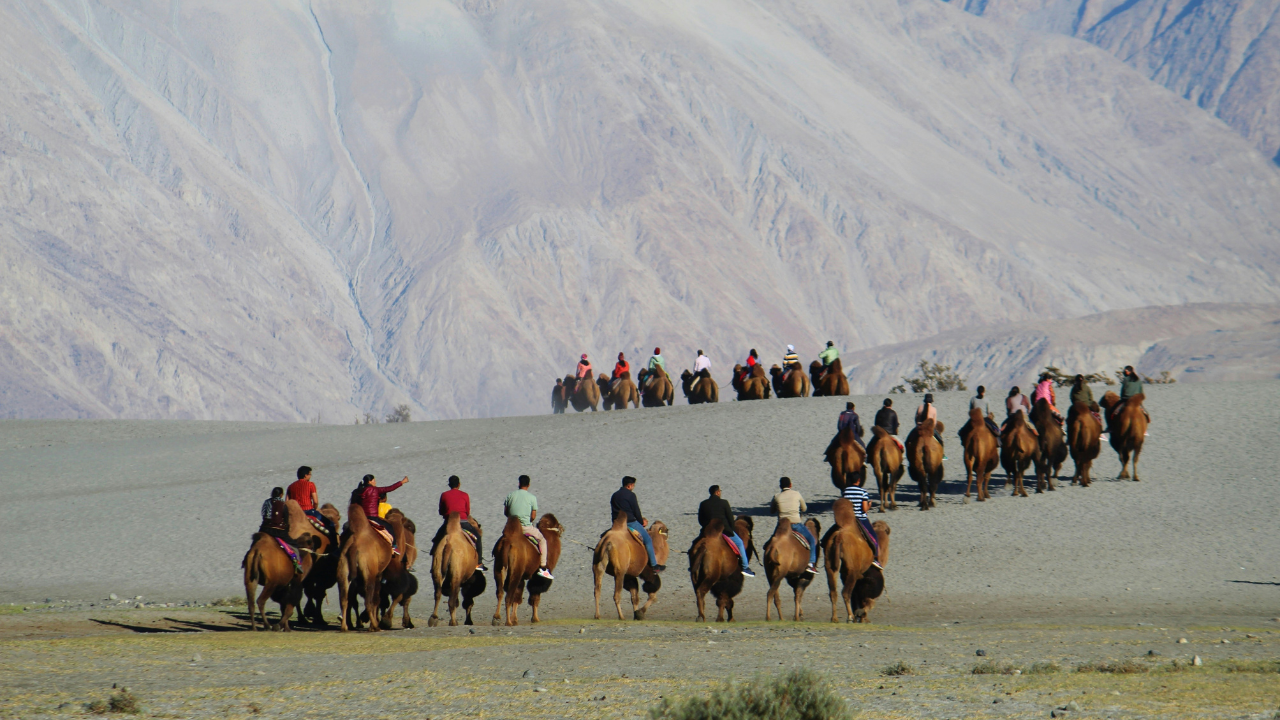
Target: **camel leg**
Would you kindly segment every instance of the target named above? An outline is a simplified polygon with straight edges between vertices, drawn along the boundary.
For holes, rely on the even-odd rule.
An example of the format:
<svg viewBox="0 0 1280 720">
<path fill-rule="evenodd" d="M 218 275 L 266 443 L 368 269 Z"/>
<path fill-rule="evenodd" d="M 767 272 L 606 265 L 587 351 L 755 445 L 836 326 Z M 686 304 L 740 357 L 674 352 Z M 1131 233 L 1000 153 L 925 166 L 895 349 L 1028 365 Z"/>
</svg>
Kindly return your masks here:
<svg viewBox="0 0 1280 720">
<path fill-rule="evenodd" d="M 630 590 L 633 609 L 633 620 L 643 620 L 649 604 L 648 601 L 637 609 L 637 605 L 639 605 L 640 587 L 638 580 L 636 586 Z M 651 599 L 653 595 L 649 595 L 648 598 Z"/>
<path fill-rule="evenodd" d="M 1117 479 L 1129 479 L 1130 475 L 1128 470 L 1129 456 L 1129 452 L 1124 450 L 1118 451 L 1122 465 L 1122 469 Z"/>
<path fill-rule="evenodd" d="M 432 614 L 429 619 L 428 624 L 429 627 L 437 627 L 439 624 L 439 617 L 438 612 L 441 599 L 441 584 L 433 579 L 434 591 L 434 605 Z"/>
<path fill-rule="evenodd" d="M 448 605 L 448 609 L 450 618 L 449 627 L 455 627 L 458 625 L 457 618 L 457 610 L 460 604 L 459 598 L 460 592 L 460 588 L 456 588 L 449 594 Z"/>
<path fill-rule="evenodd" d="M 264 584 L 257 600 L 256 604 L 258 611 L 264 630 L 269 630 L 274 629 L 268 621 L 265 615 L 265 607 L 273 589 L 269 584 Z"/>
<path fill-rule="evenodd" d="M 254 596 L 258 584 L 252 580 L 246 580 L 245 585 L 247 603 L 246 604 L 250 612 L 251 628 L 252 631 L 257 631 L 257 619 L 254 608 L 255 607 Z M 264 630 L 265 628 L 265 617 L 264 619 Z"/>
<path fill-rule="evenodd" d="M 624 620 L 621 608 L 621 600 L 625 578 L 625 571 L 617 570 L 615 577 L 615 591 L 614 595 L 615 603 L 619 620 Z M 638 593 L 632 592 L 633 609 L 638 599 Z"/>
<path fill-rule="evenodd" d="M 858 579 L 852 579 L 846 578 L 841 594 L 845 605 L 847 622 L 856 622 L 856 615 L 853 606 L 852 595 Z"/>
<path fill-rule="evenodd" d="M 1138 447 L 1133 450 L 1132 456 L 1133 478 L 1135 482 L 1139 481 L 1138 471 L 1137 470 L 1138 458 L 1142 449 Z"/>
<path fill-rule="evenodd" d="M 600 620 L 600 598 L 602 582 L 603 569 L 601 565 L 597 565 L 593 568 L 594 574 L 594 589 L 595 611 L 594 619 Z M 497 620 L 495 615 L 495 625 Z"/>
<path fill-rule="evenodd" d="M 380 601 L 380 579 L 370 584 L 371 586 L 367 587 L 364 596 L 366 611 L 369 616 L 369 632 L 381 632 L 378 616 Z"/>
<path fill-rule="evenodd" d="M 709 589 L 700 586 L 695 589 L 695 596 L 698 614 L 696 620 L 699 622 L 706 622 L 705 609 L 705 596 Z"/>
<path fill-rule="evenodd" d="M 504 588 L 506 576 L 506 570 L 504 566 L 495 563 L 494 578 L 496 597 L 496 602 L 494 614 L 490 622 L 494 627 L 502 623 L 501 611 L 504 606 Z M 598 604 L 598 591 L 597 593 L 597 606 Z M 598 578 L 597 580 L 597 591 L 598 589 Z"/>
<path fill-rule="evenodd" d="M 973 482 L 973 468 L 974 462 L 972 458 L 966 457 L 965 461 L 966 473 L 966 490 L 964 494 L 964 498 L 969 498 Z"/>
<path fill-rule="evenodd" d="M 838 623 L 837 606 L 837 597 L 836 580 L 834 571 L 828 566 L 826 569 L 829 591 L 829 597 L 832 609 L 831 618 L 832 623 Z"/>
<path fill-rule="evenodd" d="M 414 627 L 409 612 L 409 604 L 411 600 L 411 597 L 405 597 L 401 603 L 402 613 L 402 628 L 407 629 L 413 629 Z"/>
<path fill-rule="evenodd" d="M 729 600 L 728 598 L 721 596 L 716 596 L 716 603 L 718 611 L 717 615 L 716 622 L 725 622 L 725 614 Z"/>
<path fill-rule="evenodd" d="M 803 596 L 805 589 L 803 585 L 797 585 L 794 592 L 795 608 L 793 619 L 793 621 L 798 622 L 802 621 L 803 617 L 802 602 Z"/>
<path fill-rule="evenodd" d="M 293 613 L 295 608 L 294 604 L 290 603 L 282 603 L 280 607 L 281 617 L 278 626 L 281 631 L 286 632 L 291 632 L 289 620 Z"/>
<path fill-rule="evenodd" d="M 540 622 L 539 610 L 541 594 L 536 595 L 531 595 L 529 601 L 532 612 L 531 613 L 531 624 L 535 624 Z"/>
<path fill-rule="evenodd" d="M 506 626 L 514 626 L 518 625 L 518 610 L 521 599 L 521 595 L 519 584 L 515 584 L 515 586 L 507 588 L 507 595 L 505 603 L 506 607 Z"/>
<path fill-rule="evenodd" d="M 775 580 L 771 581 L 770 586 L 766 595 L 766 622 L 771 619 L 770 614 L 772 609 L 776 606 L 780 621 L 782 617 L 780 605 L 779 590 L 782 579 L 781 575 Z"/>
</svg>

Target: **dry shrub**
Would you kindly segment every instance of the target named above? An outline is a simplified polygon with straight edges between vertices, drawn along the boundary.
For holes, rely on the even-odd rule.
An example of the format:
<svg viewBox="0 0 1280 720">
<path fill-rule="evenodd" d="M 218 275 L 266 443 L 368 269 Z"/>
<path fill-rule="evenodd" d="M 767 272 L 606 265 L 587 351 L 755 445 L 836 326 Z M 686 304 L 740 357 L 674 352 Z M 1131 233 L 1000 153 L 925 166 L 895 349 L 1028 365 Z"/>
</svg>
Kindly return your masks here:
<svg viewBox="0 0 1280 720">
<path fill-rule="evenodd" d="M 1136 660 L 1126 660 L 1122 661 L 1096 661 L 1089 663 L 1083 663 L 1077 666 L 1076 671 L 1083 673 L 1094 672 L 1120 674 L 1130 674 L 1145 673 L 1149 671 L 1149 667 Z"/>
<path fill-rule="evenodd" d="M 1008 675 L 1013 675 L 1016 669 L 1015 666 L 1009 663 L 999 663 L 991 660 L 987 660 L 977 664 L 972 668 L 971 673 L 977 675 L 991 674 Z"/>
<path fill-rule="evenodd" d="M 1223 667 L 1227 672 L 1248 673 L 1258 673 L 1271 674 L 1280 673 L 1280 660 L 1229 660 L 1223 663 Z"/>
<path fill-rule="evenodd" d="M 1045 662 L 1037 662 L 1031 665 L 1026 672 L 1032 675 L 1052 674 L 1060 672 L 1061 668 L 1056 662 L 1050 661 Z"/>
<path fill-rule="evenodd" d="M 891 677 L 915 675 L 917 671 L 913 666 L 902 661 L 896 663 L 885 667 L 880 670 L 880 674 Z"/>
<path fill-rule="evenodd" d="M 666 698 L 657 706 L 650 709 L 649 717 L 654 720 L 849 720 L 852 716 L 843 699 L 838 696 L 826 680 L 809 670 L 797 670 L 771 680 L 759 679 L 744 685 L 728 684 L 704 697 L 693 697 L 674 702 Z"/>
<path fill-rule="evenodd" d="M 137 714 L 141 712 L 140 702 L 127 688 L 122 688 L 117 692 L 112 694 L 107 701 L 99 700 L 86 704 L 85 709 L 88 713 L 97 714 L 119 713 L 124 714 Z"/>
</svg>

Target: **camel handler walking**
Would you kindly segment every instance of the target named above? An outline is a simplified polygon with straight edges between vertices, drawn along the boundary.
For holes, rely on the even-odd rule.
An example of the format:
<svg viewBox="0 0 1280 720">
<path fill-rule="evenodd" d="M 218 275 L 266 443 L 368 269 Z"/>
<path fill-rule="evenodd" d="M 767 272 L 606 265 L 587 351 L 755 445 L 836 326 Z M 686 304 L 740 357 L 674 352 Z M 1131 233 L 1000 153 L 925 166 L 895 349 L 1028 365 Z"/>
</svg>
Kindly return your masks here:
<svg viewBox="0 0 1280 720">
<path fill-rule="evenodd" d="M 540 556 L 540 567 L 536 574 L 550 581 L 554 579 L 547 567 L 547 546 L 546 539 L 534 523 L 538 507 L 536 497 L 528 490 L 531 481 L 528 475 L 521 475 L 518 479 L 518 489 L 510 493 L 504 501 L 504 517 L 515 517 L 520 523 L 523 534 L 536 540 Z"/>
<path fill-rule="evenodd" d="M 469 495 L 460 489 L 460 477 L 453 475 L 448 478 L 448 490 L 442 493 L 440 497 L 438 512 L 446 521 L 442 524 L 433 538 L 430 553 L 433 557 L 437 547 L 447 529 L 447 521 L 450 514 L 456 511 L 460 516 L 460 523 L 463 530 L 470 533 L 474 538 L 478 561 L 477 571 L 484 572 L 488 570 L 483 561 L 482 539 L 481 530 L 471 522 Z"/>
<path fill-rule="evenodd" d="M 842 497 L 852 503 L 855 514 L 874 553 L 873 565 L 883 571 L 883 566 L 879 563 L 880 551 L 878 540 L 867 516 L 871 502 L 869 496 L 861 486 L 854 484 L 850 484 L 843 490 Z"/>
<path fill-rule="evenodd" d="M 610 497 L 610 524 L 619 513 L 625 513 L 627 517 L 627 525 L 630 530 L 635 531 L 639 535 L 648 555 L 648 562 L 655 572 L 660 573 L 665 570 L 665 566 L 657 564 L 651 537 L 647 530 L 648 520 L 643 517 L 634 490 L 636 479 L 632 476 L 623 476 L 622 481 L 622 487 Z"/>
<path fill-rule="evenodd" d="M 700 503 L 698 511 L 698 519 L 701 527 L 705 528 L 710 521 L 717 518 L 721 520 L 724 528 L 723 533 L 738 549 L 742 575 L 749 578 L 756 577 L 755 573 L 750 569 L 744 542 L 737 534 L 735 522 L 730 504 L 721 498 L 721 488 L 717 485 L 711 485 L 709 489 L 709 497 Z"/>
<path fill-rule="evenodd" d="M 807 506 L 801 494 L 792 488 L 792 482 L 790 478 L 784 476 L 779 479 L 780 492 L 775 495 L 771 502 L 771 513 L 779 517 L 788 519 L 791 523 L 791 529 L 807 538 L 810 549 L 810 557 L 807 572 L 815 575 L 818 571 L 816 564 L 818 552 L 818 543 L 801 518 L 801 513 L 807 512 Z"/>
</svg>

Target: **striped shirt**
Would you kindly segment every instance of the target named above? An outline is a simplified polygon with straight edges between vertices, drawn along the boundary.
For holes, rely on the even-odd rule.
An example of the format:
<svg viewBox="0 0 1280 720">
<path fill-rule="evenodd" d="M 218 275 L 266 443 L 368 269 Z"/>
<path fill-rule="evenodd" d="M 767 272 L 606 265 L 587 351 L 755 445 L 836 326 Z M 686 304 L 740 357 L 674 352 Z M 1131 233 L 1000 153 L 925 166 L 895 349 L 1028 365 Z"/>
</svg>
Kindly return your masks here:
<svg viewBox="0 0 1280 720">
<path fill-rule="evenodd" d="M 797 353 L 791 352 L 784 355 L 783 364 L 784 369 L 791 367 L 794 364 L 799 364 L 799 359 Z"/>
<path fill-rule="evenodd" d="M 863 488 L 856 485 L 849 485 L 843 490 L 842 497 L 852 502 L 855 514 L 858 518 L 863 520 L 867 519 L 863 506 L 863 502 L 870 502 L 870 496 Z"/>
</svg>

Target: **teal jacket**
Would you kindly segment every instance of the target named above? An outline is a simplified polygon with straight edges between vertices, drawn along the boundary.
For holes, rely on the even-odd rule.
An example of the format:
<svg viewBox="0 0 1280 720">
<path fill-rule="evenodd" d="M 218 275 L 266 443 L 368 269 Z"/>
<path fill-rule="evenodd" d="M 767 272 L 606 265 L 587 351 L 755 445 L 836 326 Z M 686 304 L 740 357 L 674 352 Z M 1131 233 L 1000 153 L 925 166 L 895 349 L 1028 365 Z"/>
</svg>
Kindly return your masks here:
<svg viewBox="0 0 1280 720">
<path fill-rule="evenodd" d="M 1135 395 L 1143 393 L 1143 386 L 1141 380 L 1135 379 L 1125 379 L 1121 384 L 1120 395 L 1121 399 L 1127 399 Z"/>
</svg>

